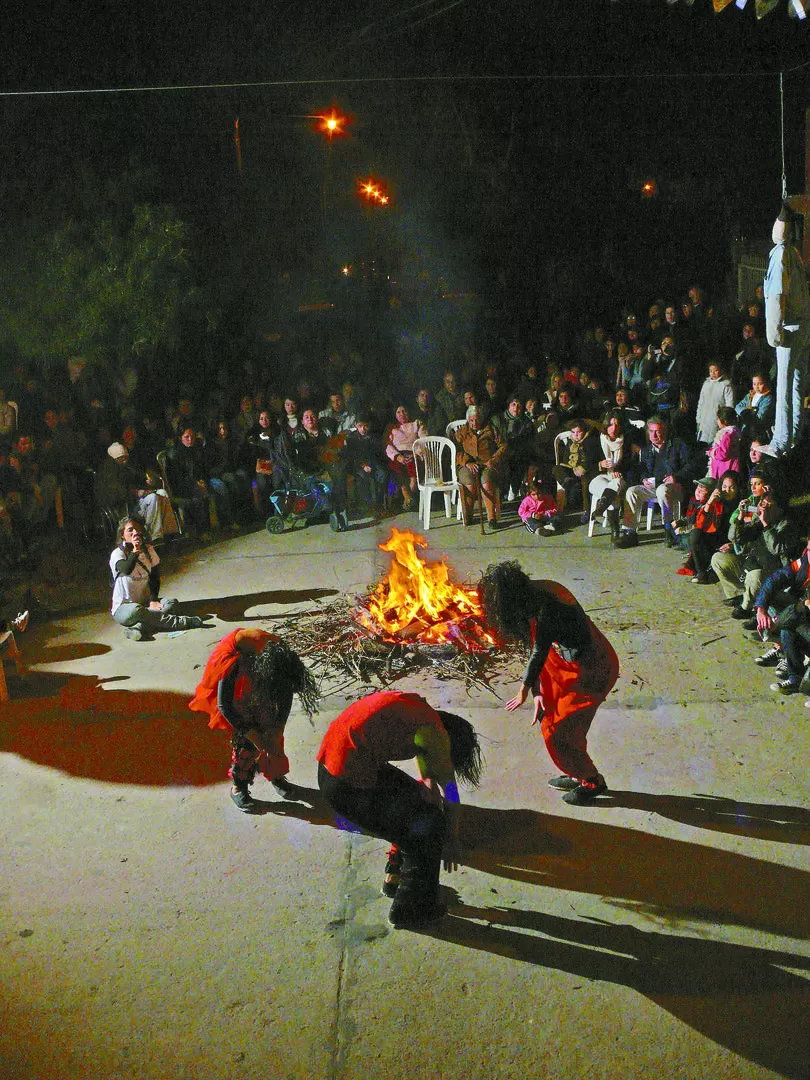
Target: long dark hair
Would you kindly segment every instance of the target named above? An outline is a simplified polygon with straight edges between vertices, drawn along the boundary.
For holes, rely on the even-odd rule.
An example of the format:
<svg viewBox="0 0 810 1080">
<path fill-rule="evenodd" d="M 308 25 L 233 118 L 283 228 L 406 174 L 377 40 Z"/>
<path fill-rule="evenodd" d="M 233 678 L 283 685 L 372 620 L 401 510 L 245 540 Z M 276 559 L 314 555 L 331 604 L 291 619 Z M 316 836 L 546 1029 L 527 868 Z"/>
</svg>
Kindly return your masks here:
<svg viewBox="0 0 810 1080">
<path fill-rule="evenodd" d="M 518 562 L 511 560 L 488 566 L 481 578 L 478 587 L 479 598 L 484 608 L 488 623 L 499 633 L 507 639 L 530 643 L 531 639 L 530 619 L 534 613 L 531 595 L 532 591 L 531 581 Z"/>
<path fill-rule="evenodd" d="M 471 723 L 457 714 L 439 710 L 438 713 L 450 740 L 450 755 L 455 773 L 468 787 L 474 788 L 479 785 L 483 769 L 483 758 L 477 734 Z"/>
<path fill-rule="evenodd" d="M 320 694 L 316 681 L 297 653 L 282 641 L 271 641 L 266 644 L 258 654 L 248 658 L 249 677 L 253 685 L 253 693 L 259 702 L 276 700 L 280 690 L 287 689 L 297 694 L 308 716 L 312 715 L 317 710 Z"/>
</svg>

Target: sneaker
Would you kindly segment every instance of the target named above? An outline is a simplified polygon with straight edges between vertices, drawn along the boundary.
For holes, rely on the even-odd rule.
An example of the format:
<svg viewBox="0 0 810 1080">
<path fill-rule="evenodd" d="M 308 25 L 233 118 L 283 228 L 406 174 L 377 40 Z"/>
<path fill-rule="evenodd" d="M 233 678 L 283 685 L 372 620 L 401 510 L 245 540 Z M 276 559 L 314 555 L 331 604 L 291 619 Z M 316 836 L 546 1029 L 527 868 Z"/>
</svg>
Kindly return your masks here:
<svg viewBox="0 0 810 1080">
<path fill-rule="evenodd" d="M 419 929 L 436 922 L 443 918 L 447 912 L 447 906 L 437 901 L 430 905 L 417 905 L 409 903 L 398 904 L 395 898 L 388 916 L 389 924 L 398 929 Z"/>
<path fill-rule="evenodd" d="M 282 776 L 270 781 L 271 786 L 279 796 L 290 801 L 295 801 L 297 797 L 295 787 L 288 781 L 286 777 Z"/>
<path fill-rule="evenodd" d="M 11 621 L 11 628 L 15 631 L 22 633 L 26 630 L 29 619 L 29 611 L 25 610 L 17 615 L 16 618 Z"/>
<path fill-rule="evenodd" d="M 563 800 L 570 805 L 585 805 L 591 802 L 593 799 L 607 791 L 607 784 L 602 776 L 597 776 L 595 780 L 580 782 L 575 789 L 570 791 L 563 796 Z"/>
<path fill-rule="evenodd" d="M 197 629 L 205 627 L 205 623 L 202 618 L 194 616 L 188 616 L 186 619 L 185 629 Z"/>
<path fill-rule="evenodd" d="M 144 637 L 143 633 L 139 627 L 135 626 L 131 627 L 124 628 L 124 634 L 127 639 L 137 641 L 143 641 Z"/>
<path fill-rule="evenodd" d="M 568 791 L 575 790 L 579 785 L 579 781 L 568 775 L 563 775 L 553 778 L 548 781 L 548 786 L 557 790 Z"/>
<path fill-rule="evenodd" d="M 741 594 L 730 598 L 727 598 L 722 601 L 723 605 L 732 608 L 738 608 L 740 605 L 742 599 Z"/>
<path fill-rule="evenodd" d="M 754 662 L 760 666 L 767 667 L 777 665 L 782 658 L 782 650 L 776 646 L 771 646 L 766 652 L 756 657 Z"/>
<path fill-rule="evenodd" d="M 639 545 L 639 543 L 637 531 L 633 530 L 624 530 L 615 542 L 615 546 L 620 549 L 628 549 Z"/>
<path fill-rule="evenodd" d="M 786 660 L 782 659 L 776 664 L 775 671 L 775 675 L 780 679 L 786 679 L 789 674 L 789 668 Z"/>
<path fill-rule="evenodd" d="M 555 533 L 558 531 L 555 523 L 550 521 L 543 525 L 543 531 L 547 533 Z"/>
<path fill-rule="evenodd" d="M 785 695 L 789 695 L 798 692 L 800 687 L 798 683 L 789 677 L 780 679 L 775 682 L 770 684 L 770 689 Z"/>
<path fill-rule="evenodd" d="M 703 585 L 710 584 L 710 578 L 705 574 L 701 573 L 697 573 L 692 575 L 691 582 L 693 584 L 699 584 Z"/>
<path fill-rule="evenodd" d="M 742 624 L 742 628 L 746 630 L 753 631 L 758 631 L 758 625 L 756 617 L 745 619 L 745 621 Z"/>
<path fill-rule="evenodd" d="M 258 812 L 259 807 L 255 800 L 251 796 L 247 786 L 235 786 L 231 788 L 230 796 L 235 805 L 243 812 L 249 814 Z"/>
<path fill-rule="evenodd" d="M 731 612 L 731 618 L 738 620 L 748 620 L 751 616 L 751 612 L 747 609 L 737 605 Z"/>
</svg>

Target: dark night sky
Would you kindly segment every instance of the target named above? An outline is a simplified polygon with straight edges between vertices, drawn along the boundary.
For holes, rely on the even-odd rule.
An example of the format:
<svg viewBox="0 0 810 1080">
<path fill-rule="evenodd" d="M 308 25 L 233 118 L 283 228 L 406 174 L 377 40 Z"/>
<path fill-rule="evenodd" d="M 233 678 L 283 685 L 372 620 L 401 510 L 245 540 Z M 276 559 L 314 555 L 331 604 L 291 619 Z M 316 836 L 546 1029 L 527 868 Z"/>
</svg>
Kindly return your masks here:
<svg viewBox="0 0 810 1080">
<path fill-rule="evenodd" d="M 240 116 L 245 172 L 241 190 L 250 189 L 253 209 L 266 197 L 280 220 L 300 220 L 317 201 L 308 189 L 325 168 L 333 192 L 349 190 L 353 177 L 370 170 L 386 176 L 396 193 L 404 230 L 409 223 L 445 251 L 448 267 L 482 260 L 476 236 L 514 250 L 513 261 L 530 263 L 517 247 L 541 249 L 557 242 L 633 249 L 642 279 L 644 258 L 666 263 L 660 247 L 669 243 L 679 273 L 723 273 L 706 231 L 718 217 L 727 236 L 740 232 L 759 237 L 781 195 L 778 71 L 785 70 L 788 189 L 803 189 L 803 122 L 810 99 L 810 70 L 808 46 L 810 23 L 787 18 L 786 1 L 758 24 L 752 10 L 713 13 L 710 0 L 669 5 L 663 0 L 503 0 L 497 5 L 478 0 L 400 0 L 395 4 L 301 0 L 294 2 L 121 1 L 26 4 L 16 20 L 9 7 L 2 45 L 2 88 L 8 91 L 290 80 L 291 86 L 79 96 L 7 97 L 0 101 L 4 137 L 3 200 L 9 217 L 39 213 L 56 185 L 90 162 L 95 172 L 115 176 L 133 157 L 153 172 L 154 193 L 209 230 L 227 232 L 236 198 L 232 119 Z M 495 223 L 465 214 L 464 152 L 471 145 L 480 175 L 494 174 L 491 191 L 508 206 Z M 301 116 L 334 103 L 355 117 L 351 138 L 335 145 L 324 166 L 322 148 Z M 642 207 L 636 191 L 647 174 L 660 180 L 662 199 L 655 207 Z M 449 74 L 472 78 L 454 83 L 359 81 Z"/>
</svg>

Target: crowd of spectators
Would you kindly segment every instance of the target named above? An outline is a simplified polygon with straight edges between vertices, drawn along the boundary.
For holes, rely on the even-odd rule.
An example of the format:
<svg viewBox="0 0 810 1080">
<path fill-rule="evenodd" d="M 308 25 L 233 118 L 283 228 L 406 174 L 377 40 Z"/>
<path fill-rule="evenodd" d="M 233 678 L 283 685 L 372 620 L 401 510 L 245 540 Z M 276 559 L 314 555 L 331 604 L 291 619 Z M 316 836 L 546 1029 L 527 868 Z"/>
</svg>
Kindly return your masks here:
<svg viewBox="0 0 810 1080">
<path fill-rule="evenodd" d="M 303 363 L 287 372 L 234 371 L 215 388 L 186 386 L 168 401 L 132 367 L 112 378 L 90 365 L 69 365 L 62 380 L 19 367 L 0 389 L 0 558 L 6 566 L 24 557 L 52 525 L 112 535 L 116 521 L 128 513 L 144 519 L 151 543 L 250 525 L 278 513 L 277 494 L 325 483 L 337 531 L 346 530 L 352 512 L 360 517 L 415 510 L 417 470 L 413 443 L 427 434 L 449 437 L 454 444 L 463 526 L 472 525 L 479 510 L 488 532 L 521 522 L 536 537 L 603 522 L 619 552 L 637 546 L 644 512 L 659 508 L 667 545 L 683 553 L 682 574 L 701 586 L 718 582 L 733 615 L 759 632 L 773 634 L 777 598 L 767 583 L 798 554 L 799 533 L 790 516 L 790 497 L 798 494 L 784 464 L 768 450 L 774 421 L 774 354 L 765 342 L 761 292 L 743 310 L 719 322 L 700 288 L 693 285 L 679 302 L 655 301 L 639 311 L 626 308 L 612 325 L 597 325 L 586 333 L 578 355 L 503 363 L 482 359 L 450 364 L 432 386 L 382 380 L 357 354 L 332 355 L 321 368 Z M 794 642 L 783 654 L 770 647 L 762 663 L 782 663 L 780 680 L 790 692 L 804 677 L 793 661 L 803 648 Z M 805 640 L 794 628 L 778 631 Z"/>
</svg>

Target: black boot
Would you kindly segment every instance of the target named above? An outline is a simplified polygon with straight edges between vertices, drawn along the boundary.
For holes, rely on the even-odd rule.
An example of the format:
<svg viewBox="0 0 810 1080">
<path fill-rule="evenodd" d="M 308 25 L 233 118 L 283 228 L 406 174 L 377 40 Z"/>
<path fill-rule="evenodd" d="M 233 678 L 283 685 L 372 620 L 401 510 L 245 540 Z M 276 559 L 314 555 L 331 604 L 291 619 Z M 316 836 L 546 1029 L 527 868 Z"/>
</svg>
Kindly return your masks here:
<svg viewBox="0 0 810 1080">
<path fill-rule="evenodd" d="M 593 511 L 590 516 L 590 521 L 595 521 L 609 510 L 615 498 L 616 493 L 611 489 L 607 489 L 599 498 Z"/>
<path fill-rule="evenodd" d="M 618 508 L 613 507 L 607 510 L 608 516 L 608 521 L 612 542 L 616 542 L 618 540 L 620 533 L 620 525 Z"/>
</svg>

